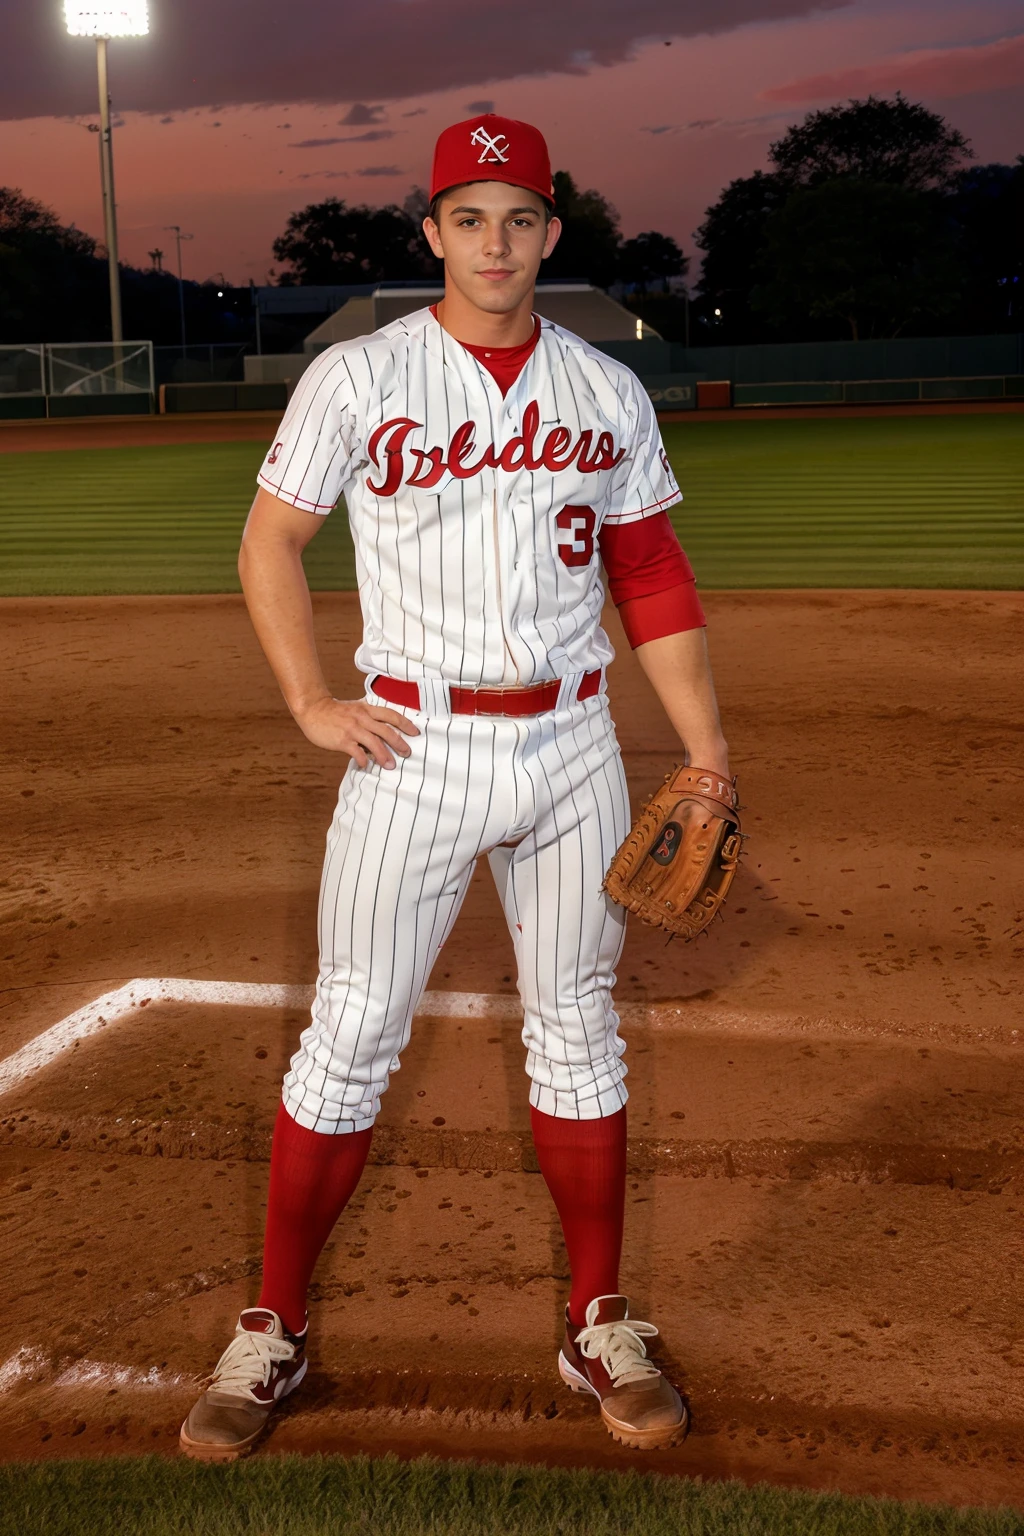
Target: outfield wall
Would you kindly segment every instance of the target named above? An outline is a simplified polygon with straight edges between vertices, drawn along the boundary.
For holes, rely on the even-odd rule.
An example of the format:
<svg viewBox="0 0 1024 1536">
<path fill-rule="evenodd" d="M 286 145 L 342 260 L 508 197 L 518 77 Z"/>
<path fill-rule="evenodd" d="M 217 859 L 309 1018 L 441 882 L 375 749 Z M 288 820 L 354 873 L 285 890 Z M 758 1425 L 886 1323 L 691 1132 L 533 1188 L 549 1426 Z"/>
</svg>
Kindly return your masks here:
<svg viewBox="0 0 1024 1536">
<path fill-rule="evenodd" d="M 660 339 L 598 341 L 594 345 L 634 369 L 659 410 L 685 410 L 732 403 L 741 406 L 879 403 L 915 401 L 1020 399 L 1024 377 L 1024 333 L 999 335 L 689 348 Z M 146 413 L 154 409 L 152 345 L 126 342 L 116 352 L 111 343 L 68 346 L 0 347 L 0 418 Z M 160 411 L 223 411 L 281 409 L 311 358 L 306 354 L 246 356 L 244 381 L 166 384 L 160 387 Z M 728 398 L 711 400 L 715 380 L 719 389 L 732 390 Z M 129 379 L 129 364 L 145 373 Z"/>
<path fill-rule="evenodd" d="M 1024 334 L 915 338 L 887 340 L 765 344 L 721 347 L 688 347 L 661 340 L 599 342 L 601 349 L 631 367 L 640 377 L 694 376 L 706 379 L 730 379 L 734 385 L 823 381 L 935 379 L 1019 376 L 1024 373 Z"/>
</svg>

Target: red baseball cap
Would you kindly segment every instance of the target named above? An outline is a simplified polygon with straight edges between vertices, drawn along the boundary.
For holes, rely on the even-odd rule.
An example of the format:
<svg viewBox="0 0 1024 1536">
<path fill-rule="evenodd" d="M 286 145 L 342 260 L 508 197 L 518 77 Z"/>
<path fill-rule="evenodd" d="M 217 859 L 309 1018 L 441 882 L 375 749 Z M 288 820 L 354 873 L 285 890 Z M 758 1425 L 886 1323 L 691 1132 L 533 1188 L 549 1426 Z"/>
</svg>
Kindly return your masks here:
<svg viewBox="0 0 1024 1536">
<path fill-rule="evenodd" d="M 548 147 L 538 128 L 524 122 L 489 113 L 450 126 L 440 134 L 435 149 L 430 190 L 430 199 L 456 185 L 478 181 L 499 181 L 534 191 L 550 204 L 555 203 Z"/>
</svg>

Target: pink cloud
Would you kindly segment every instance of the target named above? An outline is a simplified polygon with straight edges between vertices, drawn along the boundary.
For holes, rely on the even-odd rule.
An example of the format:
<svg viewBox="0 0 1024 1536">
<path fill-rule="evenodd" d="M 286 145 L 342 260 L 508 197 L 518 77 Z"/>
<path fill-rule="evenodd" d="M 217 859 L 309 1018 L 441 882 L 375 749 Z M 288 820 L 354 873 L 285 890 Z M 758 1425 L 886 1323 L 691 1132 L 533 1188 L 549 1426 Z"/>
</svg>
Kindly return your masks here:
<svg viewBox="0 0 1024 1536">
<path fill-rule="evenodd" d="M 354 104 L 373 116 L 368 101 L 396 101 L 456 87 L 481 93 L 497 82 L 556 74 L 583 75 L 633 59 L 644 43 L 728 33 L 748 26 L 781 23 L 850 5 L 853 0 L 629 0 L 520 0 L 514 11 L 494 0 L 375 0 L 367 5 L 326 5 L 319 0 L 216 0 L 178 0 L 155 9 L 153 38 L 128 40 L 116 48 L 119 109 L 165 112 L 193 107 L 305 102 Z M 95 111 L 95 72 L 90 70 L 89 50 L 59 32 L 51 0 L 0 0 L 0 120 Z"/>
<path fill-rule="evenodd" d="M 774 102 L 803 103 L 900 90 L 940 98 L 966 95 L 1024 85 L 1024 33 L 987 44 L 945 49 L 917 51 L 869 65 L 805 77 L 761 92 L 762 99 Z"/>
</svg>

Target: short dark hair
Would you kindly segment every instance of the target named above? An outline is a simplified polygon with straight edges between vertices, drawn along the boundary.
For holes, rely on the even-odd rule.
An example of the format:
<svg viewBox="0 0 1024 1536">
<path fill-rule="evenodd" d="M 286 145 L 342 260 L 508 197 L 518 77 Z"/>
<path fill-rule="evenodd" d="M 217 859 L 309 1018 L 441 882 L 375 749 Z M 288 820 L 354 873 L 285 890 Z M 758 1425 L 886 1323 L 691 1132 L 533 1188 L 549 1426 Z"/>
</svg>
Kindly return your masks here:
<svg viewBox="0 0 1024 1536">
<path fill-rule="evenodd" d="M 442 202 L 447 198 L 459 192 L 464 188 L 476 184 L 471 182 L 463 182 L 447 188 L 440 192 L 429 202 L 428 215 L 434 223 L 438 224 L 438 215 Z M 546 224 L 549 223 L 554 213 L 554 206 L 545 199 L 542 199 Z"/>
</svg>

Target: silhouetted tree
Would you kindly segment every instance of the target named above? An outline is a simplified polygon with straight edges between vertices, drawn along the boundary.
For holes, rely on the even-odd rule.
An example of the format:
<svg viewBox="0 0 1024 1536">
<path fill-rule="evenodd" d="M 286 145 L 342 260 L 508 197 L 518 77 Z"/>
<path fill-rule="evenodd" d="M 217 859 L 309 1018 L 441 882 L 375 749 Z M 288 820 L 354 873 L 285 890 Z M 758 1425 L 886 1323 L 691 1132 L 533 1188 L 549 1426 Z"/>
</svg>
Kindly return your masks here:
<svg viewBox="0 0 1024 1536">
<path fill-rule="evenodd" d="M 690 262 L 673 238 L 652 230 L 622 242 L 618 255 L 618 275 L 621 282 L 633 285 L 645 296 L 650 285 L 658 283 L 664 289 L 669 278 L 684 275 Z"/>
<path fill-rule="evenodd" d="M 798 188 L 768 222 L 762 264 L 766 280 L 752 289 L 751 304 L 781 328 L 803 320 L 842 320 L 848 325 L 851 339 L 898 335 L 915 316 L 947 314 L 954 306 L 960 289 L 960 273 L 936 200 L 907 187 L 848 176 Z"/>
<path fill-rule="evenodd" d="M 555 211 L 562 222 L 562 233 L 552 255 L 541 265 L 541 281 L 559 278 L 577 279 L 606 289 L 616 279 L 619 247 L 621 238 L 618 212 L 603 195 L 593 189 L 580 190 L 569 172 L 554 172 Z"/>
<path fill-rule="evenodd" d="M 289 217 L 285 232 L 273 242 L 274 257 L 290 268 L 279 279 L 282 286 L 321 284 L 325 285 L 410 279 L 425 276 L 434 269 L 428 263 L 418 224 L 408 213 L 394 205 L 375 208 L 364 205 L 350 206 L 334 197 L 301 209 Z"/>
<path fill-rule="evenodd" d="M 1013 165 L 993 164 L 971 167 L 962 172 L 946 204 L 967 276 L 961 322 L 963 329 L 980 331 L 1024 328 L 1024 156 L 1019 156 Z"/>
<path fill-rule="evenodd" d="M 0 238 L 8 248 L 15 247 L 25 252 L 33 250 L 45 254 L 55 249 L 74 257 L 91 256 L 95 253 L 96 241 L 73 226 L 61 226 L 54 211 L 40 202 L 28 197 L 18 188 L 0 187 Z"/>
<path fill-rule="evenodd" d="M 83 321 L 88 335 L 92 331 L 106 266 L 95 258 L 96 241 L 73 227 L 62 226 L 52 210 L 14 188 L 0 188 L 0 339 L 9 343 L 82 338 Z M 103 334 L 109 336 L 109 320 Z"/>
<path fill-rule="evenodd" d="M 776 173 L 788 184 L 808 185 L 849 175 L 923 191 L 949 189 L 964 160 L 973 156 L 968 141 L 941 116 L 918 103 L 910 103 L 899 92 L 892 100 L 873 96 L 811 113 L 770 146 L 769 157 Z"/>
<path fill-rule="evenodd" d="M 823 334 L 840 316 L 856 329 L 906 326 L 914 317 L 949 313 L 949 294 L 956 291 L 953 248 L 938 206 L 954 187 L 971 152 L 968 141 L 941 116 L 897 93 L 893 99 L 870 97 L 809 114 L 769 147 L 770 170 L 731 182 L 694 236 L 705 257 L 699 288 L 699 310 L 705 318 L 720 308 L 723 317 L 715 339 L 756 341 L 783 334 L 792 338 Z M 783 214 L 790 201 L 820 186 L 835 187 L 852 182 L 876 189 L 862 194 L 831 189 L 821 201 L 802 199 L 789 219 Z M 841 277 L 842 258 L 838 238 L 823 215 L 829 207 L 854 245 L 848 254 L 850 287 Z M 876 214 L 885 204 L 886 185 L 905 194 L 890 200 L 896 223 L 881 246 Z M 879 304 L 862 309 L 836 307 L 839 294 L 872 291 Z M 796 265 L 787 278 L 780 265 L 782 249 L 791 251 Z M 798 227 L 806 240 L 820 243 L 820 252 L 793 245 Z M 859 231 L 850 221 L 857 206 L 869 222 Z M 808 299 L 803 306 L 793 298 L 798 288 Z M 903 282 L 918 289 L 914 299 Z"/>
<path fill-rule="evenodd" d="M 97 255 L 97 240 L 72 226 L 62 226 L 54 211 L 16 189 L 0 187 L 0 342 L 32 344 L 42 342 L 104 341 L 110 338 L 109 277 L 106 257 Z M 159 345 L 175 345 L 180 335 L 178 282 L 175 276 L 152 269 L 145 271 L 121 264 L 120 275 L 125 339 L 148 339 Z M 243 307 L 242 318 L 217 297 L 217 285 L 185 281 L 184 288 L 189 342 L 248 341 L 252 314 Z"/>
<path fill-rule="evenodd" d="M 283 284 L 335 284 L 440 277 L 443 267 L 431 254 L 422 235 L 422 222 L 429 204 L 423 188 L 413 187 L 401 208 L 391 205 L 379 209 L 348 205 L 334 197 L 291 214 L 285 233 L 274 242 L 274 256 L 288 267 L 279 280 Z M 623 252 L 633 275 L 625 280 L 646 283 L 685 271 L 685 259 L 675 242 L 653 230 L 622 244 L 618 212 L 596 189 L 579 189 L 569 172 L 559 170 L 553 177 L 557 212 L 564 228 L 554 252 L 542 266 L 540 279 L 577 278 L 606 288 L 620 276 L 620 257 Z"/>
<path fill-rule="evenodd" d="M 758 256 L 763 249 L 768 221 L 784 202 L 787 194 L 779 178 L 757 170 L 752 176 L 731 181 L 715 204 L 707 209 L 705 220 L 694 235 L 696 245 L 705 253 L 699 286 L 699 312 L 707 319 L 719 308 L 723 318 L 716 340 L 762 340 L 767 324 L 763 316 L 752 312 L 749 294 L 759 277 Z"/>
</svg>

